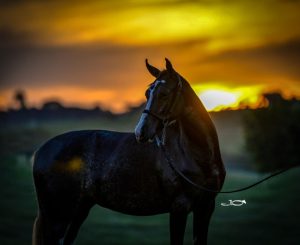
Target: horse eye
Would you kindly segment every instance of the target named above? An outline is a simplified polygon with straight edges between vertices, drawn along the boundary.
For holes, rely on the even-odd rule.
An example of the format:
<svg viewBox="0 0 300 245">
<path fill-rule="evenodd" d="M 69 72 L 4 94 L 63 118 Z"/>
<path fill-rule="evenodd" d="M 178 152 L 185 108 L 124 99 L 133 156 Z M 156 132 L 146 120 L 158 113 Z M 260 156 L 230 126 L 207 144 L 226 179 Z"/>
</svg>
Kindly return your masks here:
<svg viewBox="0 0 300 245">
<path fill-rule="evenodd" d="M 160 97 L 163 98 L 167 98 L 168 96 L 168 94 L 166 93 L 160 93 Z"/>
</svg>

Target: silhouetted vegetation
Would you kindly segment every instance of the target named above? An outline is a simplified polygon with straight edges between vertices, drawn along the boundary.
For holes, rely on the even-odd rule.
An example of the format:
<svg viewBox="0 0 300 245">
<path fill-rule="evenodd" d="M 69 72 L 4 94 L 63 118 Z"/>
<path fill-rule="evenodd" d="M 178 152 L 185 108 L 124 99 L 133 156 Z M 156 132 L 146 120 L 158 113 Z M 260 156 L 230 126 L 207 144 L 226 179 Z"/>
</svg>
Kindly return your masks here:
<svg viewBox="0 0 300 245">
<path fill-rule="evenodd" d="M 20 109 L 21 110 L 25 110 L 27 107 L 26 96 L 24 91 L 22 90 L 17 90 L 16 92 L 15 90 L 14 98 L 16 101 Z"/>
<path fill-rule="evenodd" d="M 299 152 L 300 140 L 300 101 L 295 99 L 289 100 L 283 99 L 280 94 L 264 94 L 269 103 L 269 107 L 256 110 L 249 110 L 245 115 L 245 120 L 246 144 L 248 148 L 252 153 L 255 159 L 257 169 L 261 171 L 271 171 L 300 163 L 300 156 Z"/>
<path fill-rule="evenodd" d="M 71 130 L 94 129 L 109 129 L 113 130 L 117 128 L 120 130 L 127 131 L 131 128 L 133 128 L 144 105 L 136 107 L 130 107 L 127 112 L 120 114 L 116 114 L 98 107 L 87 109 L 72 107 L 67 107 L 57 101 L 46 101 L 40 109 L 34 108 L 26 107 L 26 101 L 24 92 L 15 92 L 16 101 L 19 101 L 19 108 L 6 111 L 0 111 L 0 156 L 4 156 L 21 155 L 26 158 L 30 158 L 33 152 L 44 142 L 48 139 L 54 136 Z"/>
<path fill-rule="evenodd" d="M 66 120 L 101 119 L 117 119 L 121 117 L 129 115 L 133 115 L 142 111 L 144 104 L 134 107 L 128 107 L 128 110 L 126 112 L 119 114 L 114 113 L 108 110 L 104 110 L 98 106 L 94 108 L 88 109 L 81 108 L 75 107 L 67 107 L 62 104 L 58 101 L 46 101 L 40 109 L 36 108 L 31 108 L 26 105 L 26 97 L 24 92 L 20 90 L 15 92 L 15 100 L 19 105 L 18 109 L 13 109 L 11 108 L 6 111 L 0 111 L 0 126 L 13 124 L 13 125 L 26 123 L 37 124 L 41 122 L 50 121 Z"/>
</svg>

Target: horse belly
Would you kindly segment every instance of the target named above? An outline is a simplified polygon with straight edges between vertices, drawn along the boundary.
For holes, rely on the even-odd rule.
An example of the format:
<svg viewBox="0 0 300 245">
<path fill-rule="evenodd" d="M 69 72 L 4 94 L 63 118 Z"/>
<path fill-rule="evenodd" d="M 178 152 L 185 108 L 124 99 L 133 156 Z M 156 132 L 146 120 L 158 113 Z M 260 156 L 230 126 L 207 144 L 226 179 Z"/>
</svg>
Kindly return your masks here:
<svg viewBox="0 0 300 245">
<path fill-rule="evenodd" d="M 159 184 L 158 177 L 154 176 L 150 176 L 146 177 L 142 174 L 133 173 L 129 176 L 125 177 L 122 174 L 118 175 L 108 176 L 96 184 L 96 191 L 95 196 L 98 204 L 102 206 L 122 213 L 134 215 L 153 215 L 168 212 L 169 209 L 172 202 L 171 198 L 168 194 L 164 192 L 164 187 Z"/>
</svg>

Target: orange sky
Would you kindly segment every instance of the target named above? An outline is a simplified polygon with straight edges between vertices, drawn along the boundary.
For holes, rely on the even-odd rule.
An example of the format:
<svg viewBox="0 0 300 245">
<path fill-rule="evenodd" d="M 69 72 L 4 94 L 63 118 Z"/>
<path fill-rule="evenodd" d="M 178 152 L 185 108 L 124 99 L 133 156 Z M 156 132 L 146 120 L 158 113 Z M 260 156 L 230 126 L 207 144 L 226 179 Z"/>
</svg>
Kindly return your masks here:
<svg viewBox="0 0 300 245">
<path fill-rule="evenodd" d="M 300 71 L 299 67 L 300 47 L 300 1 L 267 0 L 263 1 L 233 1 L 219 0 L 187 1 L 153 0 L 139 1 L 135 0 L 89 1 L 46 1 L 28 0 L 2 3 L 0 11 L 0 108 L 14 107 L 13 94 L 16 89 L 22 89 L 26 91 L 28 102 L 30 106 L 40 106 L 43 101 L 57 99 L 69 105 L 76 105 L 88 107 L 99 105 L 115 111 L 122 111 L 129 105 L 136 105 L 144 100 L 144 91 L 153 78 L 146 72 L 143 59 L 148 58 L 152 64 L 162 69 L 165 56 L 172 61 L 174 66 L 190 83 L 204 101 L 209 96 L 215 96 L 215 101 L 223 96 L 229 99 L 237 95 L 238 100 L 253 101 L 263 91 L 281 90 L 285 95 L 300 95 Z"/>
</svg>

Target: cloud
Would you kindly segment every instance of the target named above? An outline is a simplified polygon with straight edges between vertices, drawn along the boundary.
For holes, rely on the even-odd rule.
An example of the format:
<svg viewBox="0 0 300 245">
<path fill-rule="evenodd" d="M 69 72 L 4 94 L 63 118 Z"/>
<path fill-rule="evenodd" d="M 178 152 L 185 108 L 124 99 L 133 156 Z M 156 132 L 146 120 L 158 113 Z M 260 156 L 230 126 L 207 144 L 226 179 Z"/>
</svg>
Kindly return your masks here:
<svg viewBox="0 0 300 245">
<path fill-rule="evenodd" d="M 228 50 L 214 55 L 208 56 L 204 59 L 202 58 L 194 62 L 193 66 L 198 68 L 198 73 L 195 79 L 200 80 L 224 81 L 226 83 L 234 85 L 241 84 L 261 84 L 265 86 L 273 86 L 281 88 L 286 87 L 290 81 L 293 81 L 294 85 L 300 83 L 300 71 L 298 65 L 300 61 L 300 39 L 295 39 L 280 43 L 270 44 L 262 46 L 244 49 Z M 286 83 L 282 83 L 285 79 Z"/>
<path fill-rule="evenodd" d="M 29 33 L 22 32 L 18 32 L 4 28 L 0 29 L 0 83 L 4 83 L 6 76 L 18 62 L 24 52 L 24 51 L 28 51 L 35 46 L 33 39 Z"/>
<path fill-rule="evenodd" d="M 293 93 L 299 93 L 300 72 L 298 68 L 300 53 L 300 40 L 296 39 L 281 43 L 244 49 L 234 49 L 215 54 L 206 52 L 205 47 L 210 40 L 191 40 L 171 45 L 148 46 L 132 47 L 116 45 L 97 45 L 54 47 L 56 46 L 26 46 L 15 48 L 11 48 L 14 52 L 9 51 L 8 59 L 0 59 L 1 75 L 0 90 L 12 90 L 19 88 L 36 91 L 43 90 L 43 96 L 47 90 L 54 96 L 54 91 L 63 90 L 68 100 L 80 101 L 87 100 L 87 95 L 72 97 L 80 92 L 92 94 L 93 90 L 105 93 L 99 100 L 103 103 L 109 99 L 109 103 L 113 103 L 118 100 L 118 108 L 121 108 L 120 103 L 130 103 L 143 100 L 143 93 L 148 83 L 153 80 L 145 68 L 144 59 L 148 57 L 151 63 L 161 69 L 164 65 L 164 57 L 169 57 L 177 70 L 193 84 L 203 84 L 216 83 L 235 88 L 240 86 L 261 85 L 265 88 L 277 88 L 284 91 L 289 90 Z M 68 88 L 74 91 L 68 93 Z M 103 96 L 109 94 L 109 98 Z"/>
<path fill-rule="evenodd" d="M 149 1 L 87 1 L 83 5 L 82 1 L 75 1 L 70 5 L 69 1 L 28 1 L 9 5 L 1 9 L 1 18 L 0 27 L 19 32 L 28 32 L 33 34 L 36 43 L 48 45 L 70 45 L 92 43 L 109 43 L 133 45 L 171 43 L 179 41 L 200 38 L 213 40 L 211 46 L 215 49 L 222 49 L 234 46 L 244 46 L 277 40 L 282 41 L 300 36 L 300 28 L 294 24 L 299 22 L 299 2 L 289 2 L 274 0 L 258 1 Z M 295 27 L 290 28 L 291 24 Z"/>
<path fill-rule="evenodd" d="M 29 44 L 34 44 L 34 41 L 32 36 L 30 33 L 22 32 L 10 29 L 2 28 L 0 28 L 0 48 L 3 49 L 11 47 L 15 47 L 26 46 Z"/>
<path fill-rule="evenodd" d="M 148 58 L 152 63 L 160 68 L 164 68 L 164 58 L 167 57 L 173 60 L 175 66 L 185 69 L 192 60 L 191 56 L 196 48 L 198 52 L 204 52 L 203 47 L 209 40 L 204 39 L 190 40 L 170 44 L 154 45 L 134 46 L 107 44 L 55 46 L 33 45 L 29 40 L 27 45 L 13 41 L 15 36 L 10 33 L 11 41 L 11 45 L 0 47 L 0 51 L 5 55 L 0 58 L 0 89 L 8 88 L 12 89 L 19 86 L 28 87 L 43 87 L 47 86 L 52 87 L 60 85 L 78 86 L 101 89 L 112 89 L 136 87 L 137 88 L 144 88 L 153 78 L 149 76 L 145 68 L 144 59 Z"/>
</svg>

